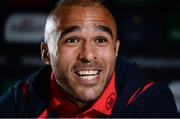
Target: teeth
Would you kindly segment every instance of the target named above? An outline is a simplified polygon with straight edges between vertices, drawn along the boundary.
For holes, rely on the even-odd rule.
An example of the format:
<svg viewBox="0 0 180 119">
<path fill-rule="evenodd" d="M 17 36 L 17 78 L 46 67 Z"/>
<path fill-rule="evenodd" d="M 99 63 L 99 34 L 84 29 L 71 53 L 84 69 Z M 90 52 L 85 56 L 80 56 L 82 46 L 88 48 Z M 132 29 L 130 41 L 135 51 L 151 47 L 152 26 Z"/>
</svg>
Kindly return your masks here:
<svg viewBox="0 0 180 119">
<path fill-rule="evenodd" d="M 98 74 L 98 71 L 80 71 L 77 73 L 81 76 L 90 76 Z"/>
<path fill-rule="evenodd" d="M 92 80 L 96 79 L 96 78 L 98 75 L 99 71 L 97 69 L 96 71 L 92 70 L 87 70 L 89 71 L 78 71 L 77 74 L 82 80 Z"/>
<path fill-rule="evenodd" d="M 84 80 L 92 80 L 97 77 L 95 76 L 82 76 L 80 77 Z"/>
</svg>

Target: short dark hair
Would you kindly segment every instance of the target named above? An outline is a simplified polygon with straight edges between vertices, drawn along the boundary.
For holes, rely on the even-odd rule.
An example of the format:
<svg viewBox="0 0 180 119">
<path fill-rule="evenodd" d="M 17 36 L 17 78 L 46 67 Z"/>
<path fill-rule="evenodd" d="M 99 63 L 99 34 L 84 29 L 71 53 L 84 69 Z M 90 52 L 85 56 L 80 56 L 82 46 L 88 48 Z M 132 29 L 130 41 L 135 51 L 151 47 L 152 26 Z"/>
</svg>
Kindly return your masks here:
<svg viewBox="0 0 180 119">
<path fill-rule="evenodd" d="M 73 5 L 74 6 L 75 5 L 85 7 L 92 7 L 96 5 L 97 4 L 101 3 L 102 0 L 61 0 L 57 3 L 57 7 L 59 5 L 72 6 Z"/>
</svg>

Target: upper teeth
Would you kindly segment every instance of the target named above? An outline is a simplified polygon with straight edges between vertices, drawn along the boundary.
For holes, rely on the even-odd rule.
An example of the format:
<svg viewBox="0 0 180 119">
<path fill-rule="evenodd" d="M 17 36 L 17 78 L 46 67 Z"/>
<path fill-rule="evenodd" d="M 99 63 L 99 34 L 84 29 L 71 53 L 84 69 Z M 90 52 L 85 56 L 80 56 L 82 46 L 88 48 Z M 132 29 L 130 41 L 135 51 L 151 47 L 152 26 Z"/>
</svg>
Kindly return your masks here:
<svg viewBox="0 0 180 119">
<path fill-rule="evenodd" d="M 78 74 L 81 75 L 85 75 L 83 76 L 88 75 L 94 75 L 98 74 L 98 71 L 94 71 L 90 70 L 91 71 L 79 71 Z"/>
</svg>

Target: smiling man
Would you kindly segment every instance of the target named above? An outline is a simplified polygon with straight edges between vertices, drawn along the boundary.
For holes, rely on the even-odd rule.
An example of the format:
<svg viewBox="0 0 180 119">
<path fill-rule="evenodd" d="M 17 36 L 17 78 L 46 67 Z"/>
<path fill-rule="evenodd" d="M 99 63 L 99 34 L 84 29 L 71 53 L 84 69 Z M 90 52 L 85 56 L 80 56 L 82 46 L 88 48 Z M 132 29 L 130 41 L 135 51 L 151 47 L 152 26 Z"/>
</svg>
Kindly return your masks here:
<svg viewBox="0 0 180 119">
<path fill-rule="evenodd" d="M 61 0 L 48 16 L 45 28 L 45 39 L 41 44 L 41 52 L 43 61 L 46 65 L 38 72 L 34 74 L 27 80 L 19 82 L 0 98 L 0 117 L 35 117 L 39 118 L 54 117 L 64 118 L 62 117 L 81 118 L 86 117 L 90 118 L 105 117 L 175 117 L 177 112 L 172 94 L 166 86 L 160 83 L 146 78 L 140 71 L 135 64 L 130 63 L 121 57 L 117 60 L 120 43 L 118 39 L 116 23 L 114 18 L 105 6 L 98 0 Z"/>
<path fill-rule="evenodd" d="M 98 99 L 104 90 L 106 86 L 110 80 L 114 69 L 116 57 L 118 53 L 119 45 L 119 40 L 117 40 L 116 25 L 114 20 L 110 13 L 100 4 L 91 2 L 92 6 L 88 7 L 83 7 L 85 3 L 81 1 L 75 1 L 78 2 L 73 5 L 60 4 L 51 14 L 48 18 L 45 31 L 45 43 L 42 44 L 42 51 L 44 51 L 42 55 L 45 62 L 52 65 L 53 73 L 59 86 L 73 98 L 76 97 L 75 101 L 79 105 L 84 105 L 84 102 L 90 102 Z M 55 34 L 53 38 L 50 38 L 51 34 Z"/>
</svg>

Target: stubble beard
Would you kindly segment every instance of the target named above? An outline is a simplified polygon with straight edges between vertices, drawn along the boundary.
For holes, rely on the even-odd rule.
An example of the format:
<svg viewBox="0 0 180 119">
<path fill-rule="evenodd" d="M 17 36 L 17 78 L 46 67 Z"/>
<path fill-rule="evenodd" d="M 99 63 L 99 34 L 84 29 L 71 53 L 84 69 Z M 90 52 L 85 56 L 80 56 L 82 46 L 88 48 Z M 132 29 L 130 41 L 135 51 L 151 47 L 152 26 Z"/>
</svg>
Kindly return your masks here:
<svg viewBox="0 0 180 119">
<path fill-rule="evenodd" d="M 66 78 L 65 77 L 61 75 L 60 75 L 56 77 L 59 77 L 56 80 L 56 81 L 59 86 L 65 93 L 70 99 L 83 103 L 91 103 L 97 100 L 102 94 L 108 82 L 109 81 L 104 82 L 101 87 L 100 89 L 90 85 L 82 86 L 78 89 L 75 92 L 73 88 L 70 87 L 72 87 L 71 84 L 70 85 L 67 81 L 65 82 L 62 80 Z"/>
<path fill-rule="evenodd" d="M 67 81 L 70 81 L 70 79 L 71 78 L 65 75 L 66 73 L 61 70 L 61 71 L 56 70 L 58 69 L 58 67 L 57 62 L 52 62 L 52 68 L 54 71 L 58 71 L 59 72 L 54 72 L 56 77 L 56 81 L 59 86 L 65 93 L 70 99 L 81 102 L 82 103 L 90 103 L 96 101 L 102 94 L 110 80 L 110 76 L 104 77 L 103 76 L 102 79 L 98 79 L 101 81 L 102 80 L 102 82 L 99 82 L 101 86 L 96 86 L 99 84 L 95 85 L 80 85 L 80 87 L 77 91 L 77 89 L 73 89 L 74 86 L 72 85 L 77 85 Z M 57 61 L 55 57 L 54 56 L 52 60 L 51 58 L 51 61 Z M 103 79 L 103 78 L 108 78 L 107 80 Z M 99 87 L 101 88 L 96 88 Z M 61 67 L 63 67 L 62 65 Z M 68 78 L 69 80 L 67 80 Z M 75 88 L 77 88 L 76 86 Z"/>
</svg>

